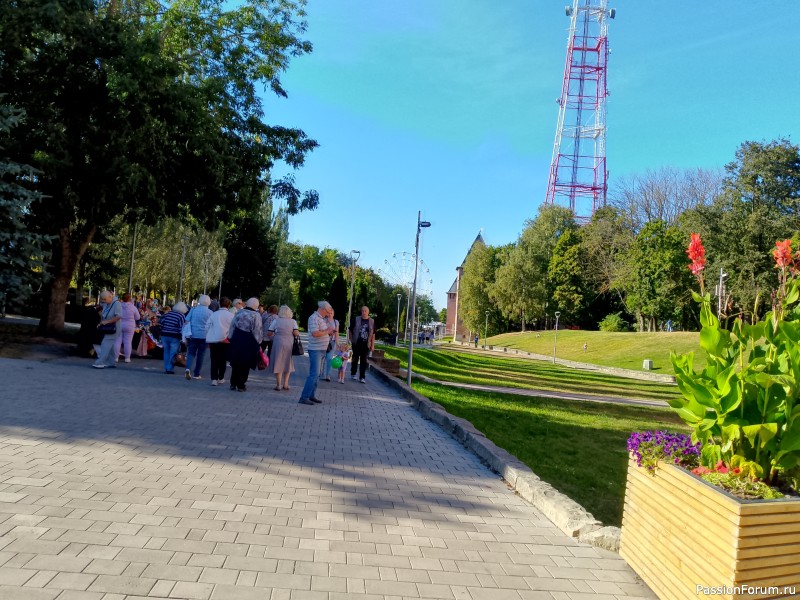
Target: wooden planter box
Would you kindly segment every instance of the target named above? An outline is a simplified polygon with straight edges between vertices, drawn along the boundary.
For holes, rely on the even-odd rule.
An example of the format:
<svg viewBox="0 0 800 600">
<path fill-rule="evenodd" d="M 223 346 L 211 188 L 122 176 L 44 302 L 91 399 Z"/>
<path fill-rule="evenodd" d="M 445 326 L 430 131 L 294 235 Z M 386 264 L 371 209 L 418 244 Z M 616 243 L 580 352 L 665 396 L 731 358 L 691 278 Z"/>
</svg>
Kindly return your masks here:
<svg viewBox="0 0 800 600">
<path fill-rule="evenodd" d="M 620 551 L 621 556 L 661 599 L 693 599 L 712 594 L 716 599 L 789 597 L 800 593 L 800 500 L 741 500 L 707 483 L 681 468 L 661 463 L 653 477 L 631 459 L 628 469 Z M 730 587 L 705 592 L 697 586 L 708 588 Z M 748 589 L 771 587 L 778 589 Z"/>
</svg>

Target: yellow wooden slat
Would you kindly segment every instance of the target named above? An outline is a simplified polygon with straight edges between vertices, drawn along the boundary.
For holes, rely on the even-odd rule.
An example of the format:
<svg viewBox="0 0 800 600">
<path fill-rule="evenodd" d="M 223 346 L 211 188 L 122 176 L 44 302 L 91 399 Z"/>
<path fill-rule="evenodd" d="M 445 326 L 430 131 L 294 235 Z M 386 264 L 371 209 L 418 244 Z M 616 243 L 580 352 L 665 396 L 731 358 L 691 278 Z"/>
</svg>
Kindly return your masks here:
<svg viewBox="0 0 800 600">
<path fill-rule="evenodd" d="M 711 585 L 712 581 L 733 581 L 734 564 L 727 565 L 721 564 L 715 557 L 713 548 L 703 554 L 703 545 L 698 543 L 685 543 L 680 536 L 670 535 L 667 529 L 659 529 L 653 524 L 637 518 L 631 521 L 632 530 L 631 535 L 639 546 L 646 546 L 650 554 L 657 558 L 667 572 L 678 572 L 691 574 L 691 583 Z"/>
<path fill-rule="evenodd" d="M 685 524 L 676 524 L 674 517 L 667 519 L 660 515 L 655 515 L 640 507 L 627 507 L 628 521 L 623 521 L 623 533 L 627 525 L 634 525 L 641 529 L 646 529 L 640 533 L 661 538 L 673 539 L 672 544 L 678 548 L 680 553 L 695 561 L 711 561 L 718 570 L 733 574 L 736 561 L 735 549 L 730 543 L 721 545 L 720 540 L 724 537 L 705 533 L 699 528 L 687 529 Z"/>
</svg>

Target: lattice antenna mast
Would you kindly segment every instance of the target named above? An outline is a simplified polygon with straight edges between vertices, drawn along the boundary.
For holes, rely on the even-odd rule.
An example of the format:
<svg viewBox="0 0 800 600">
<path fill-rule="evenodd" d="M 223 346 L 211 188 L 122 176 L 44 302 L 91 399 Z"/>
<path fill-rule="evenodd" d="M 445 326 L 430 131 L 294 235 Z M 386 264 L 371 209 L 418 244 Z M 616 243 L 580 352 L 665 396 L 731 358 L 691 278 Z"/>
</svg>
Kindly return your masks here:
<svg viewBox="0 0 800 600">
<path fill-rule="evenodd" d="M 579 219 L 587 219 L 606 203 L 608 173 L 606 166 L 606 118 L 608 43 L 607 38 L 608 20 L 615 18 L 616 10 L 607 8 L 608 0 L 574 0 L 572 6 L 566 7 L 566 14 L 571 18 L 562 91 L 559 100 L 559 112 L 545 204 L 557 204 L 568 206 Z"/>
</svg>

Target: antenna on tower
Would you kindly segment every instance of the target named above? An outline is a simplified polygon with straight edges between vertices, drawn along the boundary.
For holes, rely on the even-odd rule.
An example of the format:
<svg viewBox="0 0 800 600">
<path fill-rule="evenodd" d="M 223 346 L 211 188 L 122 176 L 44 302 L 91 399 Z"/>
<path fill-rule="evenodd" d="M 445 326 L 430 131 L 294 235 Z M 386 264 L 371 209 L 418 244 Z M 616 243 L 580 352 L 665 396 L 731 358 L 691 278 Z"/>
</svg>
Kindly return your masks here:
<svg viewBox="0 0 800 600">
<path fill-rule="evenodd" d="M 557 101 L 559 108 L 557 127 L 545 203 L 550 205 L 557 204 L 568 206 L 579 220 L 588 220 L 594 212 L 606 204 L 608 172 L 606 166 L 606 118 L 608 43 L 607 38 L 608 20 L 616 17 L 616 9 L 608 9 L 608 0 L 574 0 L 572 5 L 564 8 L 570 20 L 566 60 L 561 96 Z"/>
</svg>

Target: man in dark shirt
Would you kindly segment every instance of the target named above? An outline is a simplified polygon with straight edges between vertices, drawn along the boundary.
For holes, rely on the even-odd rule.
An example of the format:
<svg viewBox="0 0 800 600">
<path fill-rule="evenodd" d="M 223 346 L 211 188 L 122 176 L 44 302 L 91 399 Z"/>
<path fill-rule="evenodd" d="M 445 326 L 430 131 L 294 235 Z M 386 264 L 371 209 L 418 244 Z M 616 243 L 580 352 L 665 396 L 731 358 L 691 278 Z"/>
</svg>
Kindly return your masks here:
<svg viewBox="0 0 800 600">
<path fill-rule="evenodd" d="M 374 320 L 369 317 L 369 308 L 365 306 L 361 310 L 361 315 L 355 318 L 348 333 L 349 340 L 352 346 L 353 354 L 351 365 L 351 378 L 354 380 L 358 379 L 362 383 L 366 383 L 365 377 L 366 373 L 368 354 L 372 352 L 374 348 L 374 337 L 375 331 Z M 360 372 L 358 378 L 356 375 L 357 368 Z"/>
</svg>

